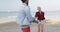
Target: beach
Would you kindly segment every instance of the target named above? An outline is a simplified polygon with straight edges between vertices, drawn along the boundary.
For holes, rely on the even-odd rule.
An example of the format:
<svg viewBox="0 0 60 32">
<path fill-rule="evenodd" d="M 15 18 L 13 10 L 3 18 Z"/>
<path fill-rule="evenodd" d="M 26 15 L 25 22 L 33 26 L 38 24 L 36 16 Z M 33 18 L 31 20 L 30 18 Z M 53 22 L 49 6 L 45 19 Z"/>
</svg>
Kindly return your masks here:
<svg viewBox="0 0 60 32">
<path fill-rule="evenodd" d="M 33 18 L 35 18 L 35 15 L 37 11 L 40 9 L 37 9 L 38 7 L 41 7 L 41 9 L 40 10 L 42 10 L 44 12 L 44 17 L 45 17 L 46 23 L 44 24 L 45 26 L 44 26 L 44 32 L 60 32 L 60 4 L 59 3 L 60 3 L 60 0 L 29 0 L 29 1 L 23 1 L 23 0 L 21 1 L 21 0 L 0 0 L 0 32 L 21 32 L 20 27 L 16 22 L 16 18 L 19 17 L 20 20 L 20 17 L 19 16 L 21 16 L 21 14 L 20 14 L 23 10 L 22 8 L 24 8 L 24 10 L 26 10 L 26 11 L 23 12 L 26 12 L 27 11 L 27 12 L 31 12 L 29 13 L 30 14 L 29 16 L 32 16 Z M 33 23 L 30 25 L 30 28 L 31 28 L 31 32 L 37 32 L 38 30 L 37 30 L 38 29 L 38 24 L 37 23 Z M 28 2 L 28 3 L 26 3 L 26 4 L 28 4 L 26 7 L 28 6 L 29 7 L 29 9 L 26 9 L 24 8 L 24 5 L 22 6 L 22 4 L 24 2 L 25 5 L 25 2 Z M 24 16 L 24 13 L 22 13 L 23 16 Z M 25 15 L 25 16 L 28 16 L 28 15 Z M 29 11 L 27 11 L 27 10 L 29 10 Z M 28 21 L 30 18 L 29 18 Z M 21 17 L 21 18 L 23 18 Z M 26 14 L 26 13 L 25 13 Z"/>
<path fill-rule="evenodd" d="M 4 20 L 0 20 L 0 32 L 21 32 L 20 27 L 17 23 L 16 25 L 16 19 L 8 19 Z M 44 28 L 44 32 L 60 32 L 60 18 L 51 18 L 49 19 L 50 18 L 46 19 L 46 23 Z M 37 32 L 37 24 L 36 23 L 32 23 L 31 28 L 31 32 Z"/>
</svg>

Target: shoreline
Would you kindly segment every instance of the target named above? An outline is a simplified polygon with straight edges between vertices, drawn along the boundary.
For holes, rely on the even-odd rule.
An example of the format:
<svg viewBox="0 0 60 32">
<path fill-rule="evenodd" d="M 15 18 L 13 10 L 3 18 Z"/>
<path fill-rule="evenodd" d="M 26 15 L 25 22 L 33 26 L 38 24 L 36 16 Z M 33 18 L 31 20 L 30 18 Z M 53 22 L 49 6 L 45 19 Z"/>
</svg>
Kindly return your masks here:
<svg viewBox="0 0 60 32">
<path fill-rule="evenodd" d="M 58 18 L 46 18 L 47 25 L 48 24 L 56 24 L 60 23 L 60 17 Z M 6 18 L 1 20 L 0 18 L 0 24 L 11 22 L 16 22 L 16 18 L 11 18 L 13 17 L 10 18 Z"/>
</svg>

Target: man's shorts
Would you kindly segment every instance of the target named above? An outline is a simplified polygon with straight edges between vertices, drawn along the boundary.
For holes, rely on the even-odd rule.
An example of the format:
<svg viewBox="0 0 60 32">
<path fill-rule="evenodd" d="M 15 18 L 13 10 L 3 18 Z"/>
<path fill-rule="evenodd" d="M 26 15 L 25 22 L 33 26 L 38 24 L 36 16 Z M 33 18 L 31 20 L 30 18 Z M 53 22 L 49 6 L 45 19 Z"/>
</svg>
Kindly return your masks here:
<svg viewBox="0 0 60 32">
<path fill-rule="evenodd" d="M 20 32 L 30 32 L 30 26 L 28 25 L 20 25 Z"/>
<path fill-rule="evenodd" d="M 38 20 L 38 24 L 45 24 L 47 22 L 44 20 Z"/>
<path fill-rule="evenodd" d="M 31 27 L 29 25 L 21 25 L 20 28 L 22 28 Z"/>
</svg>

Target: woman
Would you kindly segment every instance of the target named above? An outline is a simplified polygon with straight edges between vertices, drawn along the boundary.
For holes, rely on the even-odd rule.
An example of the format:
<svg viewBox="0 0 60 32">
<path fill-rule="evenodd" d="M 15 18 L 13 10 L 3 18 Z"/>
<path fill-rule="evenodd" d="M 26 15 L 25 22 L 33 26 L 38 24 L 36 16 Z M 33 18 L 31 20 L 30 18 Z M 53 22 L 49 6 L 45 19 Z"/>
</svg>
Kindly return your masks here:
<svg viewBox="0 0 60 32">
<path fill-rule="evenodd" d="M 37 7 L 38 12 L 36 12 L 35 17 L 36 20 L 38 20 L 38 32 L 43 32 L 43 30 L 45 22 L 44 12 L 42 11 L 40 7 Z"/>
<path fill-rule="evenodd" d="M 30 11 L 30 7 L 28 5 L 28 1 L 30 0 L 21 0 L 22 2 L 22 4 L 20 8 L 20 11 L 17 17 L 17 24 L 19 24 L 21 28 L 22 32 L 30 32 L 30 24 L 34 19 L 31 15 Z"/>
</svg>

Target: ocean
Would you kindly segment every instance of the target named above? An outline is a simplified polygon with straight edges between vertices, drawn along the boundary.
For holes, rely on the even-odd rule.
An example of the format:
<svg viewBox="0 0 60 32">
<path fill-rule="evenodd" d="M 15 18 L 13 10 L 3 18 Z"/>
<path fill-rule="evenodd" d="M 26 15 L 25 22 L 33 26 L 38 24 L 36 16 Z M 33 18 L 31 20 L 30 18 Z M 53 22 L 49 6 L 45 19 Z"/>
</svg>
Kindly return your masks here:
<svg viewBox="0 0 60 32">
<path fill-rule="evenodd" d="M 0 20 L 5 19 L 16 18 L 18 13 L 17 11 L 10 12 L 4 11 L 6 12 L 0 12 Z M 50 18 L 55 17 L 53 18 L 58 17 L 59 19 L 60 15 L 60 11 L 44 11 L 45 13 L 45 18 Z M 35 12 L 31 12 L 32 16 L 36 15 L 35 14 Z"/>
</svg>

